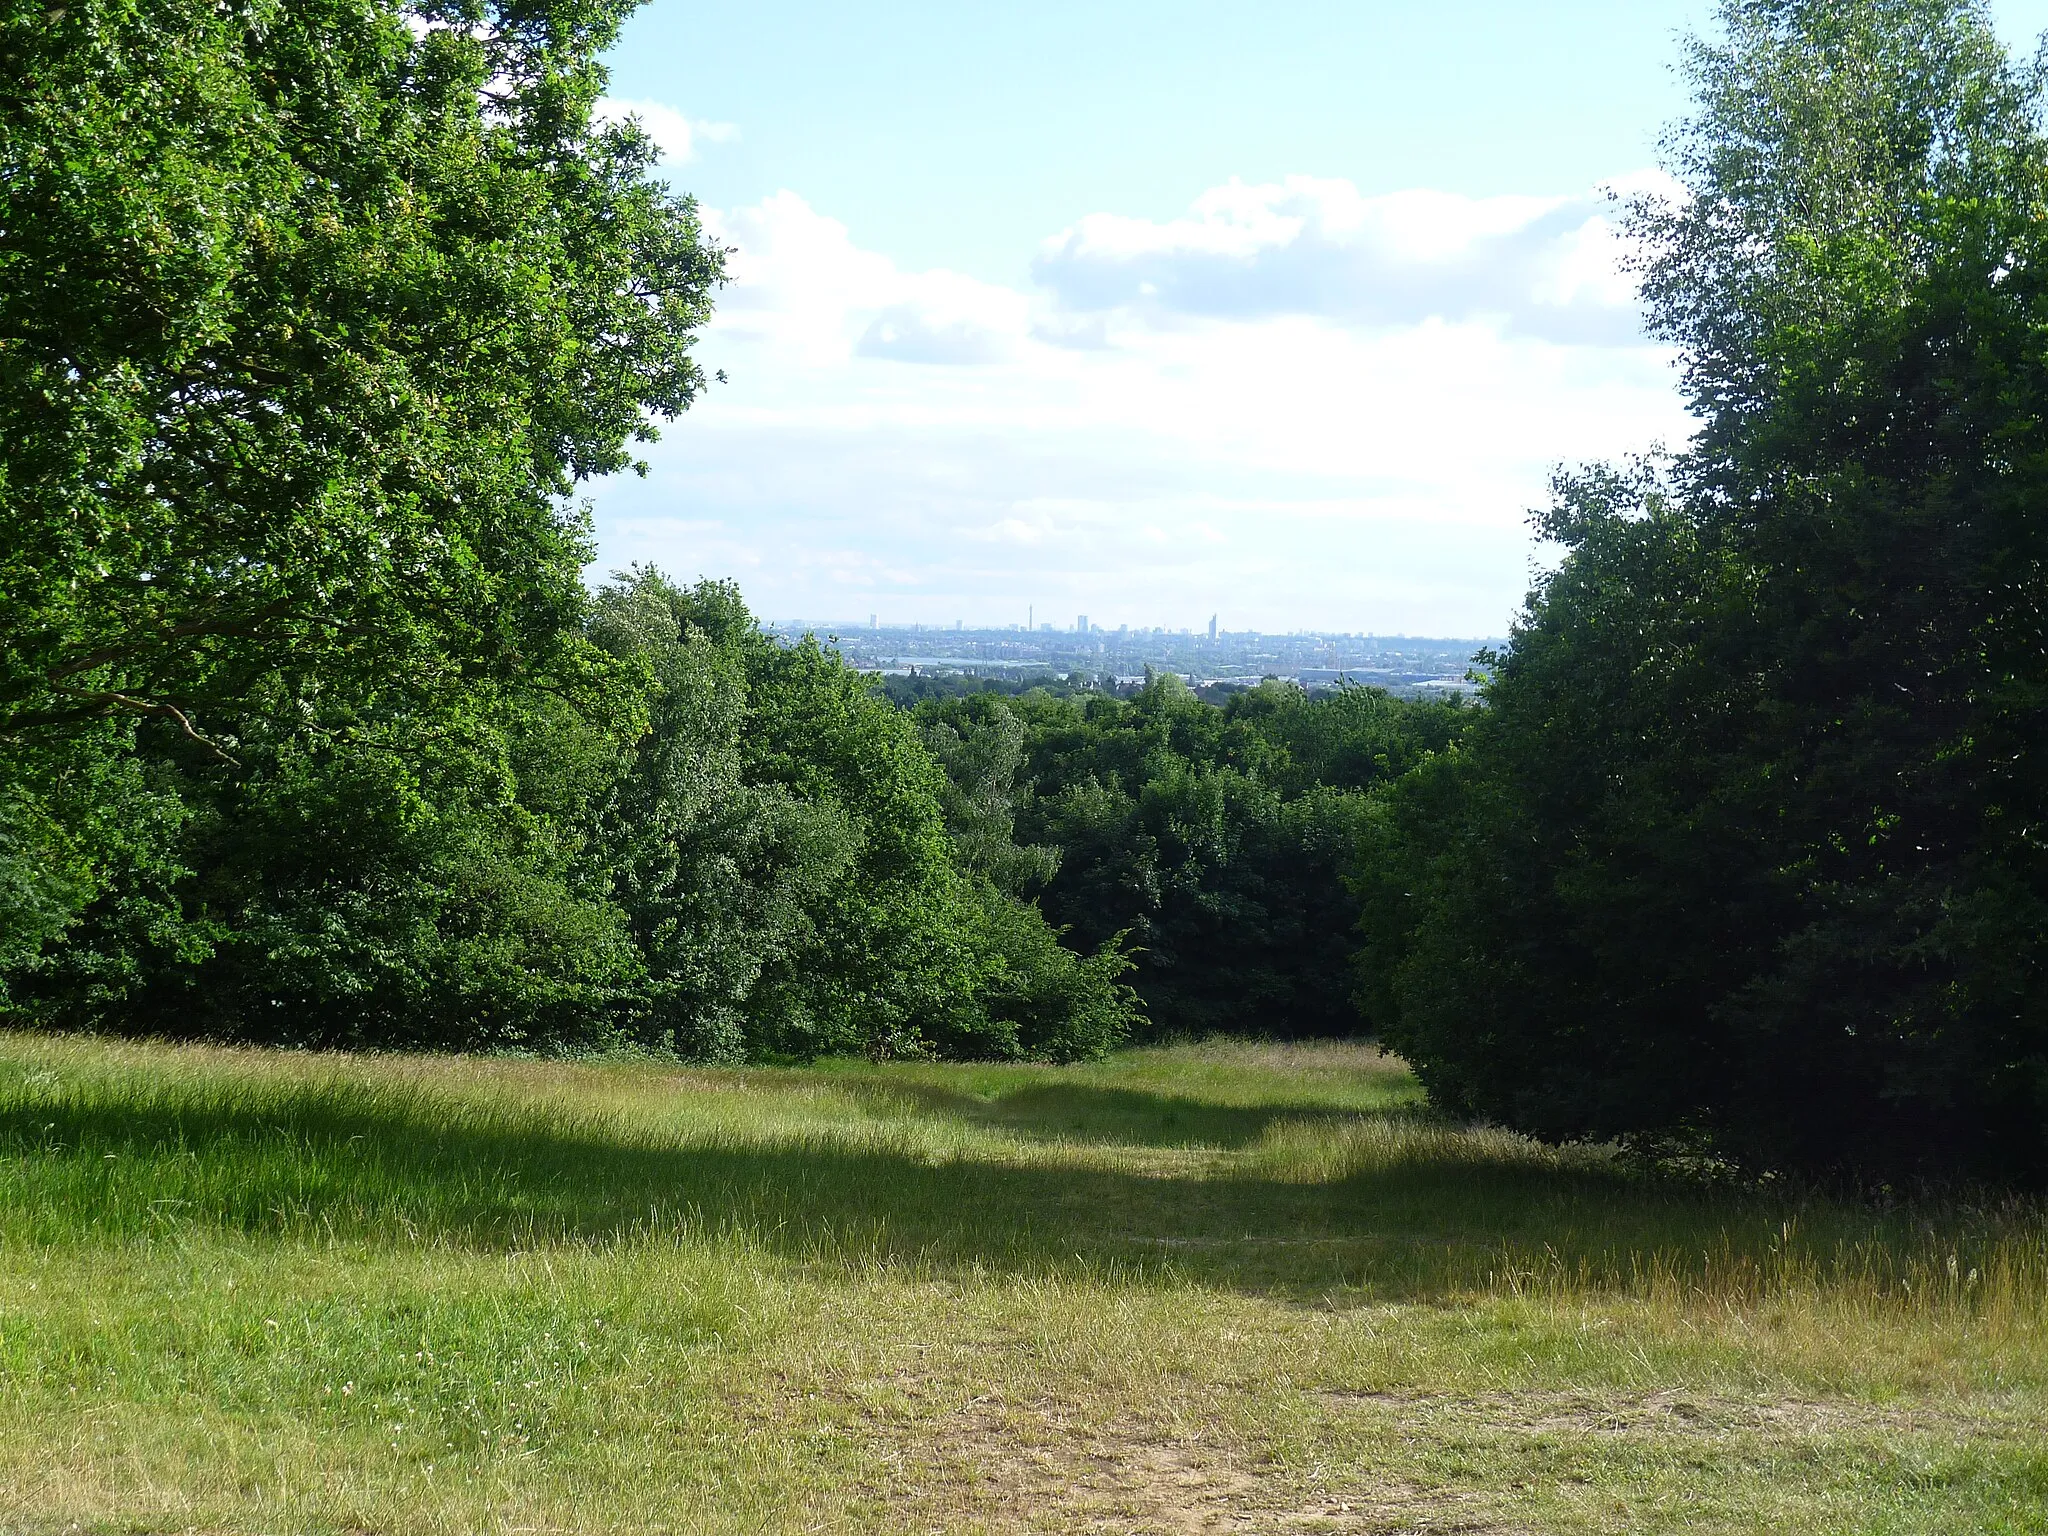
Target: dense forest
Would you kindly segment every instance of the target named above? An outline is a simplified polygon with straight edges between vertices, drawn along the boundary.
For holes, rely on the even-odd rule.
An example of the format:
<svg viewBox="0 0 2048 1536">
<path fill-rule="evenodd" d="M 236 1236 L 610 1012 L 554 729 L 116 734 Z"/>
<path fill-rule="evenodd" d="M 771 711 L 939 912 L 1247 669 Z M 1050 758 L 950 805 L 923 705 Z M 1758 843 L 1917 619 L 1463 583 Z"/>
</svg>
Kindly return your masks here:
<svg viewBox="0 0 2048 1536">
<path fill-rule="evenodd" d="M 576 484 L 620 469 L 710 383 L 692 356 L 727 257 L 661 179 L 644 132 L 593 116 L 624 4 L 84 3 L 7 9 L 0 146 L 0 1008 L 10 1024 L 337 1046 L 658 1050 L 719 1062 L 862 1053 L 1072 1059 L 1165 1033 L 1373 1034 L 1409 1059 L 1445 1112 L 1760 1170 L 2048 1182 L 2048 148 L 2041 71 L 2014 63 L 1972 0 L 1723 0 L 1718 36 L 1687 55 L 1696 106 L 1666 144 L 1683 196 L 1637 201 L 1627 218 L 1651 332 L 1674 348 L 1698 433 L 1674 453 L 1562 471 L 1536 530 L 1555 550 L 1474 706 L 1268 685 L 1214 705 L 1163 675 L 1137 693 L 881 691 L 820 646 L 765 637 L 733 587 L 636 569 L 596 584 Z"/>
<path fill-rule="evenodd" d="M 1403 701 L 1376 690 L 1350 689 L 1312 699 L 1292 684 L 1272 682 L 1216 705 L 1201 701 L 1176 675 L 1159 674 L 1132 699 L 1034 691 L 1012 699 L 990 691 L 917 707 L 923 738 L 948 773 L 947 817 L 964 859 L 1004 889 L 1035 901 L 1071 942 L 1093 949 L 1128 946 L 1136 963 L 1134 981 L 1151 1032 L 1344 1035 L 1360 1028 L 1352 998 L 1359 904 L 1353 889 L 1371 795 L 1456 739 L 1467 713 L 1456 703 Z"/>
<path fill-rule="evenodd" d="M 9 976 L 13 1009 L 47 1023 L 300 1044 L 588 1049 L 630 1044 L 705 1060 L 789 1059 L 833 1052 L 1073 1059 L 1157 1033 L 1355 1031 L 1348 995 L 1358 907 L 1344 882 L 1364 803 L 1357 791 L 1447 742 L 1461 711 L 1358 692 L 1316 702 L 1277 684 L 1219 710 L 1165 677 L 1131 700 L 984 693 L 907 713 L 815 642 L 788 647 L 763 635 L 730 584 L 679 585 L 642 570 L 598 590 L 584 623 L 600 702 L 511 687 L 470 698 L 459 717 L 394 708 L 316 731 L 279 729 L 261 715 L 237 722 L 231 763 L 167 723 L 143 722 L 124 756 L 150 797 L 155 857 L 107 872 L 57 941 Z"/>
</svg>

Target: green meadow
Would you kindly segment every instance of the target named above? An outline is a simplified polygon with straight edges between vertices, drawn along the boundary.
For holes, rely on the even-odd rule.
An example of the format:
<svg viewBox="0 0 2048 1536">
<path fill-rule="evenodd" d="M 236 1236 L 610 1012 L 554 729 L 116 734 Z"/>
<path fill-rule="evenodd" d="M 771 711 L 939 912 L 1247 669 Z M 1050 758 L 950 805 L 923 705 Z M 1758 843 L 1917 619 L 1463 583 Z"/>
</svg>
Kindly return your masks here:
<svg viewBox="0 0 2048 1536">
<path fill-rule="evenodd" d="M 300 1054 L 0 1036 L 0 1527 L 12 1532 L 1247 1532 L 2048 1531 L 2048 1224 L 2037 1204 L 1861 1205 L 1659 1182 L 1597 1149 L 1559 1150 L 1433 1117 L 1403 1066 L 1364 1047 L 1220 1044 L 1138 1051 L 1080 1067 L 833 1063 L 803 1069 L 687 1070 L 651 1063 Z"/>
</svg>

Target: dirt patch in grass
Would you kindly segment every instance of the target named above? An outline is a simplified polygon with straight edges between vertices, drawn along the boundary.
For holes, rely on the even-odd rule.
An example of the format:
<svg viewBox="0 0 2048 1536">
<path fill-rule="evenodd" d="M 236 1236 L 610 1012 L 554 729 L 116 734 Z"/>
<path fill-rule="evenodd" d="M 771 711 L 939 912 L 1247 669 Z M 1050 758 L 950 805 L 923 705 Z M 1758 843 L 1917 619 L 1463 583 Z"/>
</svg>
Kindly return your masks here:
<svg viewBox="0 0 2048 1536">
<path fill-rule="evenodd" d="M 1397 1478 L 1347 1477 L 1343 1489 L 1324 1488 L 1256 1456 L 1222 1435 L 1129 1418 L 1091 1425 L 1049 1408 L 979 1402 L 918 1426 L 919 1447 L 886 1458 L 894 1470 L 921 1463 L 922 1503 L 935 1531 L 969 1528 L 991 1531 L 1089 1533 L 1093 1536 L 1309 1536 L 1396 1536 L 1400 1532 L 1504 1536 L 1523 1528 L 1493 1520 L 1474 1497 Z"/>
<path fill-rule="evenodd" d="M 1454 1536 L 1505 1536 L 1538 1530 L 1510 1490 L 1418 1480 L 1413 1465 L 1378 1473 L 1371 1464 L 1280 1465 L 1220 1427 L 1124 1415 L 1097 1420 L 1073 1404 L 1006 1402 L 992 1395 L 940 1412 L 929 1383 L 901 1377 L 892 1385 L 925 1411 L 858 1410 L 859 1433 L 880 1451 L 870 1497 L 936 1532 L 1089 1533 L 1093 1536 Z M 1990 1411 L 1960 1412 L 1939 1404 L 1881 1405 L 1844 1400 L 1746 1399 L 1675 1390 L 1604 1394 L 1539 1390 L 1469 1394 L 1330 1391 L 1310 1394 L 1334 1419 L 1370 1412 L 1403 1442 L 1514 1445 L 1578 1437 L 1665 1447 L 1727 1442 L 1727 1454 L 1744 1461 L 1775 1446 L 1819 1440 L 1869 1444 L 1909 1438 L 2008 1438 L 2021 1429 Z"/>
</svg>

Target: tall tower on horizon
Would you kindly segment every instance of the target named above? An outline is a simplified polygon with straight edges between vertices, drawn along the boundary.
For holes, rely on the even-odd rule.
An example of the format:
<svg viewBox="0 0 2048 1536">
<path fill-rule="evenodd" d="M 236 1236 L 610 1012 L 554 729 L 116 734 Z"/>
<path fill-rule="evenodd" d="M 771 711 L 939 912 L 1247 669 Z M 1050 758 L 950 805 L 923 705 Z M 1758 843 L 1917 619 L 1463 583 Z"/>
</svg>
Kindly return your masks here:
<svg viewBox="0 0 2048 1536">
<path fill-rule="evenodd" d="M 1218 616 L 1213 614 L 1208 624 L 1208 639 L 1212 642 L 1216 641 L 1218 630 Z"/>
</svg>

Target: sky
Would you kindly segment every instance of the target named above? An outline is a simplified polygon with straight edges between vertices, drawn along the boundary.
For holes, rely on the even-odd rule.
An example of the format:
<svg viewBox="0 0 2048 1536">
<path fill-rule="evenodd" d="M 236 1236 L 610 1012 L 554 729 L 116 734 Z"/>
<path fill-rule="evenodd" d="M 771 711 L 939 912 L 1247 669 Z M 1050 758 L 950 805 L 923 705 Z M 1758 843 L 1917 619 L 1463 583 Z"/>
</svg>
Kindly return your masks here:
<svg viewBox="0 0 2048 1536">
<path fill-rule="evenodd" d="M 650 0 L 612 51 L 608 112 L 637 114 L 664 148 L 663 178 L 697 198 L 707 230 L 734 253 L 698 358 L 727 376 L 644 452 L 649 473 L 591 483 L 601 572 L 649 561 L 682 578 L 733 577 L 764 619 L 904 623 L 1159 625 L 1456 636 L 1502 635 L 1541 559 L 1526 524 L 1556 467 L 1682 443 L 1689 433 L 1669 355 L 1643 337 L 1609 194 L 1656 188 L 1659 130 L 1686 106 L 1675 65 L 1683 36 L 1711 24 L 1712 6 L 1691 1 L 1239 0 L 874 1 L 860 8 L 814 0 Z M 2029 53 L 2048 22 L 2048 0 L 2001 0 L 1992 11 L 2010 44 Z"/>
</svg>

